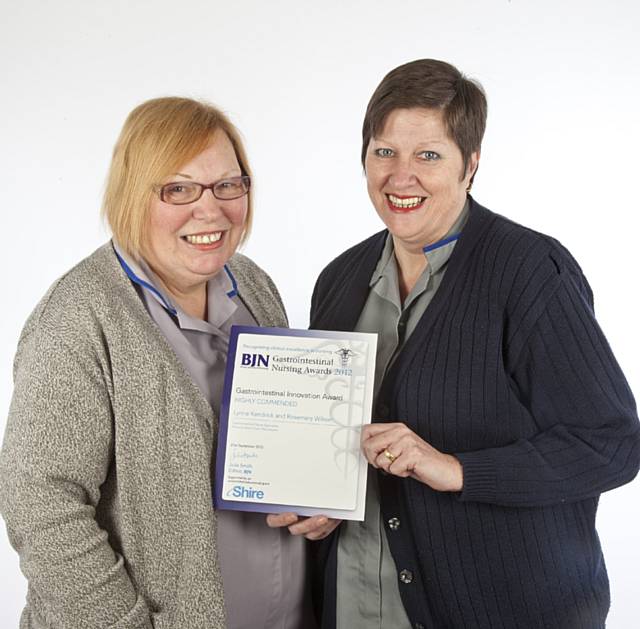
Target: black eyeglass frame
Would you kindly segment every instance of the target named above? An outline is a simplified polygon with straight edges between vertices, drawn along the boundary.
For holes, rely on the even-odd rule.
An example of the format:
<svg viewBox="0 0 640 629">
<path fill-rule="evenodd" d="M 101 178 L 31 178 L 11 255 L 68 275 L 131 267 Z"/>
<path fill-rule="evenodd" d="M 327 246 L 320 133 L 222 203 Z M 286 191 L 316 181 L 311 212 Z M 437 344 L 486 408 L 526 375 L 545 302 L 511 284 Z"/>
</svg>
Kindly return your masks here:
<svg viewBox="0 0 640 629">
<path fill-rule="evenodd" d="M 210 190 L 215 198 L 219 200 L 234 200 L 245 196 L 249 191 L 251 187 L 251 177 L 248 175 L 242 175 L 237 177 L 231 177 L 219 180 L 210 184 L 204 184 L 192 181 L 181 181 L 171 182 L 161 185 L 154 186 L 154 190 L 163 202 L 173 205 L 184 205 L 192 203 L 199 200 L 203 195 L 205 190 Z M 193 185 L 199 187 L 200 191 L 199 195 L 195 198 L 191 200 L 179 203 L 165 199 L 165 189 L 171 186 L 179 185 L 184 184 Z M 215 188 L 222 183 L 229 182 L 236 182 L 240 180 L 246 189 L 239 195 L 231 197 L 222 197 L 216 194 Z"/>
</svg>

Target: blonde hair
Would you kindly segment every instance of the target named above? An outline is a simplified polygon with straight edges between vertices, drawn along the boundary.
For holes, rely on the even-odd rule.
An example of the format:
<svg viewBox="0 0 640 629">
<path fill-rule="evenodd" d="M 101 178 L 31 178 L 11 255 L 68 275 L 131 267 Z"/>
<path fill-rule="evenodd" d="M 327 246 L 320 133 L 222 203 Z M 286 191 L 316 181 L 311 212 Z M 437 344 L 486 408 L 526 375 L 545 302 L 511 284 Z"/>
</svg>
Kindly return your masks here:
<svg viewBox="0 0 640 629">
<path fill-rule="evenodd" d="M 116 240 L 132 256 L 139 257 L 146 243 L 146 227 L 154 187 L 206 149 L 217 131 L 224 132 L 232 144 L 243 175 L 251 175 L 246 153 L 237 129 L 219 109 L 208 103 L 187 98 L 165 97 L 146 101 L 134 109 L 127 118 L 115 146 L 106 184 L 102 210 Z M 249 234 L 253 214 L 251 189 L 248 194 L 248 210 L 240 243 L 245 242 Z"/>
</svg>

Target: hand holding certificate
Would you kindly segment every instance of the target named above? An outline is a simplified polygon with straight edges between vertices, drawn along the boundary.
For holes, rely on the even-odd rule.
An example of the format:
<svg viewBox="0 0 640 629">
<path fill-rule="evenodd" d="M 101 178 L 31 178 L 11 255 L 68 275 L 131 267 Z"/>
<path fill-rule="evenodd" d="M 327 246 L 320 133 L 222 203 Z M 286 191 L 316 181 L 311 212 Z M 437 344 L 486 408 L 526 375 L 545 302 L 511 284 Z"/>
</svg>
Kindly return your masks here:
<svg viewBox="0 0 640 629">
<path fill-rule="evenodd" d="M 334 518 L 360 520 L 364 518 L 367 461 L 360 451 L 360 432 L 363 425 L 370 422 L 377 336 L 370 334 L 234 326 L 232 330 L 221 412 L 216 477 L 215 503 L 218 508 L 273 513 L 294 512 L 301 515 L 326 515 Z"/>
</svg>

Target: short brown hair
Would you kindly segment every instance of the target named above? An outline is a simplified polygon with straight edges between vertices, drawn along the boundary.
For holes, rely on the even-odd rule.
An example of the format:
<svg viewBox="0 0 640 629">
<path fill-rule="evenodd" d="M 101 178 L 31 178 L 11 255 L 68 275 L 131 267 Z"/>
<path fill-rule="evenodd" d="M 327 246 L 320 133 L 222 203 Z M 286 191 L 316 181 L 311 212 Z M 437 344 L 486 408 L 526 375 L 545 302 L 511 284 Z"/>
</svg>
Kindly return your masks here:
<svg viewBox="0 0 640 629">
<path fill-rule="evenodd" d="M 461 151 L 464 164 L 463 178 L 466 173 L 471 154 L 480 149 L 486 125 L 487 111 L 487 102 L 483 88 L 478 82 L 468 79 L 451 64 L 433 59 L 423 59 L 410 62 L 393 69 L 385 76 L 374 92 L 369 102 L 364 119 L 362 134 L 363 139 L 361 157 L 363 168 L 369 141 L 381 131 L 389 114 L 396 109 L 424 108 L 441 110 L 448 134 Z"/>
<path fill-rule="evenodd" d="M 206 149 L 216 132 L 221 131 L 227 135 L 233 147 L 243 175 L 251 175 L 244 147 L 238 131 L 222 111 L 208 103 L 187 98 L 165 97 L 146 101 L 134 109 L 127 117 L 115 147 L 107 179 L 102 210 L 117 241 L 130 254 L 138 258 L 146 242 L 146 226 L 154 187 Z M 247 240 L 252 218 L 252 199 L 250 190 L 248 201 L 248 210 L 241 242 Z"/>
</svg>

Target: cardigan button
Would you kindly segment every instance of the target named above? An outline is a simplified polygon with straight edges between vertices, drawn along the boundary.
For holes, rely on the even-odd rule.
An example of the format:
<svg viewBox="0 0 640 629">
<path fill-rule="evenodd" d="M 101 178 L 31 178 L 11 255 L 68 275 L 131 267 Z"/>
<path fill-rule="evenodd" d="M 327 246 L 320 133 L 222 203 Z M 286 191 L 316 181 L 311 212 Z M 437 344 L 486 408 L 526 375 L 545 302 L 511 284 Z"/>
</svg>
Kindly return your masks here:
<svg viewBox="0 0 640 629">
<path fill-rule="evenodd" d="M 400 526 L 400 521 L 397 517 L 393 517 L 388 520 L 388 525 L 391 530 L 394 531 L 398 530 Z"/>
<path fill-rule="evenodd" d="M 400 581 L 404 584 L 411 584 L 413 580 L 413 573 L 409 570 L 404 569 L 399 573 L 399 577 Z"/>
</svg>

